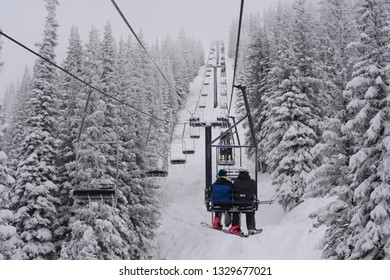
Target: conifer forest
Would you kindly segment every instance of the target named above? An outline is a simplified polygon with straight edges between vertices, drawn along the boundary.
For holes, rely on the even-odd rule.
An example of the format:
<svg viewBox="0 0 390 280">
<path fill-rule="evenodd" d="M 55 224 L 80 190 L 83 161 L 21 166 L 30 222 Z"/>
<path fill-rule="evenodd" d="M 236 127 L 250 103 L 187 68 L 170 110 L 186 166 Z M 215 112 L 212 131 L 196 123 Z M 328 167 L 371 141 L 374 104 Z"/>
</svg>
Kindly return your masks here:
<svg viewBox="0 0 390 280">
<path fill-rule="evenodd" d="M 178 121 L 178 112 L 184 109 L 191 84 L 207 61 L 201 38 L 194 38 L 183 29 L 177 36 L 161 34 L 153 44 L 146 42 L 142 30 L 136 34 L 159 67 L 159 70 L 131 33 L 115 38 L 109 21 L 102 30 L 92 27 L 87 41 L 82 41 L 78 27 L 74 25 L 69 31 L 66 57 L 60 61 L 56 56 L 58 25 L 56 15 L 60 0 L 45 0 L 46 18 L 36 50 L 39 54 L 90 85 L 88 86 L 38 57 L 32 69 L 26 67 L 19 80 L 11 82 L 5 91 L 0 112 L 0 260 L 69 259 L 135 260 L 151 258 L 163 204 L 158 194 L 162 181 L 145 177 L 145 171 L 157 169 L 167 164 L 172 131 Z M 258 146 L 257 158 L 252 149 L 245 156 L 259 163 L 261 173 L 270 174 L 275 192 L 275 201 L 288 213 L 308 199 L 333 197 L 332 202 L 312 213 L 313 227 L 326 226 L 320 245 L 322 259 L 390 259 L 390 0 L 293 0 L 288 2 L 281 1 L 265 11 L 244 15 L 237 64 L 237 84 L 246 85 Z M 115 185 L 115 200 L 86 202 L 74 198 L 73 190 Z M 227 59 L 234 60 L 238 33 L 238 19 L 233 19 L 227 28 Z M 237 117 L 245 114 L 244 101 L 237 90 L 238 98 L 234 110 Z M 7 39 L 0 35 L 0 75 L 8 66 L 2 62 L 2 46 Z M 252 137 L 245 122 L 244 142 L 250 143 Z"/>
</svg>

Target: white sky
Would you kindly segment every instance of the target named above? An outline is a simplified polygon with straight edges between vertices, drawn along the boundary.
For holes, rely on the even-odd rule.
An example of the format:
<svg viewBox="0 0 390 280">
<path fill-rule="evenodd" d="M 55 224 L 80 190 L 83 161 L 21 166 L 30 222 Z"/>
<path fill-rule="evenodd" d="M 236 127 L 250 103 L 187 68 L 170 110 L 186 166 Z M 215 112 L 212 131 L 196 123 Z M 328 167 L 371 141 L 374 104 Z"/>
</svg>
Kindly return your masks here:
<svg viewBox="0 0 390 280">
<path fill-rule="evenodd" d="M 227 40 L 229 28 L 233 18 L 238 18 L 241 0 L 115 0 L 132 26 L 137 32 L 142 29 L 148 43 L 154 42 L 157 37 L 162 38 L 169 32 L 174 38 L 182 27 L 188 35 L 192 35 L 197 39 L 202 40 L 206 53 L 211 40 Z M 122 33 L 125 38 L 130 33 L 112 4 L 110 0 L 59 0 L 60 4 L 57 10 L 57 19 L 59 23 L 58 35 L 57 62 L 61 62 L 65 57 L 71 25 L 78 27 L 84 43 L 87 41 L 89 32 L 93 23 L 101 32 L 105 24 L 110 20 L 117 41 Z M 0 0 L 0 30 L 37 51 L 35 43 L 41 42 L 46 12 L 43 0 Z M 4 62 L 4 66 L 0 74 L 0 97 L 11 80 L 15 81 L 21 78 L 26 64 L 31 69 L 36 57 L 25 50 L 2 37 L 3 45 L 0 60 Z M 277 2 L 276 0 L 246 0 L 244 14 L 265 10 L 269 4 Z"/>
</svg>

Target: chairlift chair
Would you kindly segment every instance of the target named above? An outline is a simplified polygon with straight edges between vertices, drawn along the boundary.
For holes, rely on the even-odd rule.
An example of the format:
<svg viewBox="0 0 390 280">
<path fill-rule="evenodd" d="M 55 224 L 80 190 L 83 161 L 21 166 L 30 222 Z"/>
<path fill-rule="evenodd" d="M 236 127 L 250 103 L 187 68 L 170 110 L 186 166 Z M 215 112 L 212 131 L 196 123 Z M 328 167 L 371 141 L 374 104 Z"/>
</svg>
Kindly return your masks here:
<svg viewBox="0 0 390 280">
<path fill-rule="evenodd" d="M 206 99 L 204 98 L 202 98 L 199 100 L 198 107 L 202 109 L 206 108 Z"/>
<path fill-rule="evenodd" d="M 119 141 L 91 141 L 87 143 L 79 142 L 76 148 L 76 182 L 77 186 L 72 193 L 75 198 L 79 201 L 91 201 L 112 202 L 113 207 L 116 203 L 116 191 L 118 179 L 119 167 Z M 89 187 L 87 182 L 82 183 L 79 177 L 80 170 L 79 169 L 80 152 L 83 144 L 88 144 L 90 148 L 96 145 L 105 145 L 116 144 L 116 160 L 115 165 L 116 172 L 115 177 L 108 181 L 114 180 L 114 183 L 108 183 L 107 180 L 99 178 L 100 184 L 99 182 L 98 187 Z M 96 182 L 93 184 L 96 185 Z M 92 178 L 89 179 L 93 180 Z"/>
<path fill-rule="evenodd" d="M 155 159 L 156 165 L 151 158 L 147 158 L 145 164 L 145 177 L 154 178 L 164 178 L 168 176 L 168 170 L 167 157 L 163 157 L 158 154 L 158 158 Z"/>
<path fill-rule="evenodd" d="M 176 136 L 176 142 L 172 142 L 171 144 L 170 163 L 173 165 L 181 165 L 186 163 L 186 154 L 183 153 L 184 150 L 186 150 L 186 145 L 185 141 L 181 138 Z"/>
<path fill-rule="evenodd" d="M 190 138 L 195 139 L 199 139 L 200 137 L 200 127 L 196 127 L 190 126 Z"/>
<path fill-rule="evenodd" d="M 220 101 L 220 108 L 223 109 L 227 109 L 228 107 L 227 102 L 228 104 L 226 96 L 223 96 Z"/>
</svg>

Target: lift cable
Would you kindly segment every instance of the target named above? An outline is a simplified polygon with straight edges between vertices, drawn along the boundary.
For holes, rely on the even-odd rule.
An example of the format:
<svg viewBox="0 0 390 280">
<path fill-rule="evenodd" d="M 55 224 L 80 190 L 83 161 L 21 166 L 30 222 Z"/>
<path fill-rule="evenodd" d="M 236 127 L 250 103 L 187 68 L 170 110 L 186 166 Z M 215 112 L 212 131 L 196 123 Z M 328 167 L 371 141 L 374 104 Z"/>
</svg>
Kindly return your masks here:
<svg viewBox="0 0 390 280">
<path fill-rule="evenodd" d="M 145 47 L 142 42 L 137 35 L 124 15 L 119 7 L 114 0 L 111 0 L 112 3 L 130 30 L 144 51 L 148 56 L 154 65 L 155 65 L 159 72 L 162 76 L 165 81 L 166 81 L 170 88 L 176 92 L 178 92 L 178 89 L 174 88 L 168 80 L 158 65 L 150 54 Z"/>
<path fill-rule="evenodd" d="M 57 68 L 68 75 L 85 85 L 101 94 L 118 102 L 126 106 L 131 108 L 136 111 L 140 113 L 162 122 L 166 122 L 166 121 L 150 114 L 139 109 L 122 100 L 119 99 L 111 95 L 106 93 L 85 81 L 73 74 L 46 58 L 26 46 L 18 41 L 14 39 L 0 30 L 0 34 L 11 41 L 25 49 L 43 60 L 48 63 Z"/>
<path fill-rule="evenodd" d="M 241 0 L 240 14 L 239 18 L 239 22 L 237 38 L 236 47 L 235 57 L 234 68 L 233 78 L 232 85 L 231 95 L 228 113 L 229 117 L 233 98 L 233 94 L 235 86 L 235 79 L 236 75 L 237 63 L 239 51 L 240 36 L 241 32 L 242 20 L 243 14 L 244 0 Z"/>
</svg>

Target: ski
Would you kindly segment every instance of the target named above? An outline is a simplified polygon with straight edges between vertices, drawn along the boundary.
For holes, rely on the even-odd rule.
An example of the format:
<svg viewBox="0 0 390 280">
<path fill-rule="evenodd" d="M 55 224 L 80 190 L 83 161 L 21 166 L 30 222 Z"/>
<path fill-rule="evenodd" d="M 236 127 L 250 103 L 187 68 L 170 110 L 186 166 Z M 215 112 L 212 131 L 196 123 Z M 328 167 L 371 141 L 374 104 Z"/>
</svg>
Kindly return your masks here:
<svg viewBox="0 0 390 280">
<path fill-rule="evenodd" d="M 253 235 L 255 235 L 259 234 L 263 231 L 262 229 L 258 229 L 255 234 L 242 233 L 241 235 L 237 235 L 230 232 L 226 229 L 221 229 L 221 230 L 213 228 L 212 226 L 204 222 L 201 222 L 200 224 L 205 227 L 208 228 L 218 231 L 228 234 L 238 236 L 243 238 L 247 238 Z"/>
</svg>

